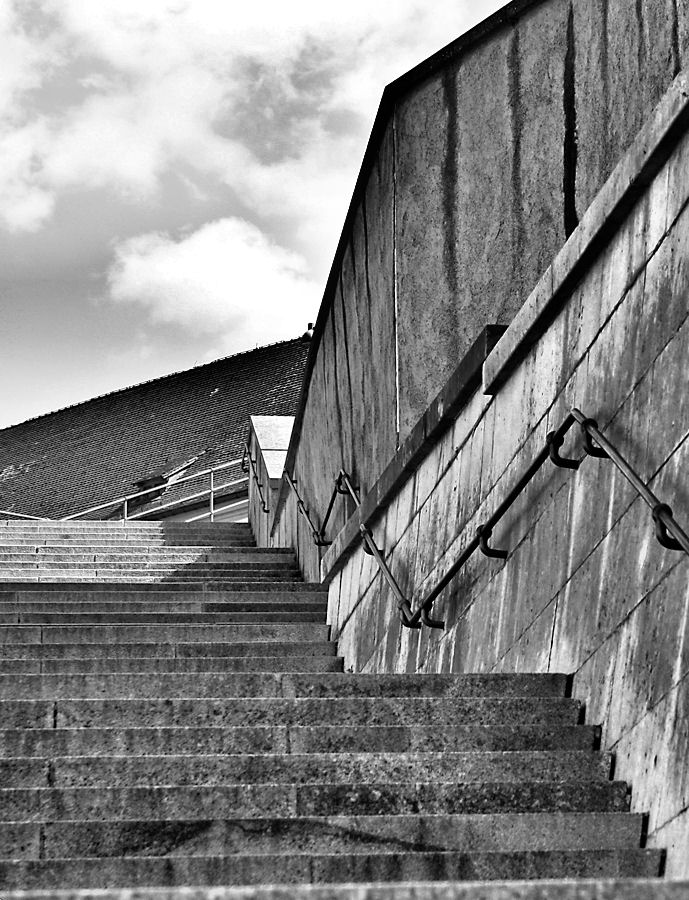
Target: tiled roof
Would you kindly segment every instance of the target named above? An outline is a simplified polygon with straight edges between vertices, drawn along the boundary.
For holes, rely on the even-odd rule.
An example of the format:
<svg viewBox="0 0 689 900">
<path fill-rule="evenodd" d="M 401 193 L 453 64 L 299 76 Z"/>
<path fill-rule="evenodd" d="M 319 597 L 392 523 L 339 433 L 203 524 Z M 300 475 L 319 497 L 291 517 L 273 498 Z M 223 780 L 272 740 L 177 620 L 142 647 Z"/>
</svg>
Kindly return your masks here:
<svg viewBox="0 0 689 900">
<path fill-rule="evenodd" d="M 250 414 L 293 415 L 297 404 L 309 343 L 300 338 L 255 349 L 118 391 L 0 430 L 0 509 L 37 516 L 60 517 L 134 491 L 133 483 L 169 462 L 201 455 L 185 474 L 190 474 L 241 456 Z"/>
</svg>

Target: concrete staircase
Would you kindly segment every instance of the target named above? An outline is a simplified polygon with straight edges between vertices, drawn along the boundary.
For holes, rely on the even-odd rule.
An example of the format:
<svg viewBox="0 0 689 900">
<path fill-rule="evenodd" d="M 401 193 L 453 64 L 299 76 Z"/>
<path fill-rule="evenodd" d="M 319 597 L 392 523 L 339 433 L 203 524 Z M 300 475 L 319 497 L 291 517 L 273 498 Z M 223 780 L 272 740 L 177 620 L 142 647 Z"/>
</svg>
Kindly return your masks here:
<svg viewBox="0 0 689 900">
<path fill-rule="evenodd" d="M 255 549 L 246 525 L 55 523 L 0 523 L 0 898 L 246 898 L 368 899 L 545 897 L 537 883 L 480 887 L 459 884 L 470 880 L 653 878 L 662 870 L 661 853 L 642 848 L 643 818 L 630 814 L 628 785 L 611 780 L 612 759 L 597 750 L 598 729 L 581 723 L 583 709 L 569 696 L 566 676 L 378 676 L 345 674 L 325 624 L 326 591 L 302 583 L 291 553 Z M 599 898 L 648 896 L 649 883 L 629 882 L 612 895 L 609 884 L 593 882 L 546 896 Z M 657 884 L 653 896 L 678 897 L 673 888 Z"/>
</svg>

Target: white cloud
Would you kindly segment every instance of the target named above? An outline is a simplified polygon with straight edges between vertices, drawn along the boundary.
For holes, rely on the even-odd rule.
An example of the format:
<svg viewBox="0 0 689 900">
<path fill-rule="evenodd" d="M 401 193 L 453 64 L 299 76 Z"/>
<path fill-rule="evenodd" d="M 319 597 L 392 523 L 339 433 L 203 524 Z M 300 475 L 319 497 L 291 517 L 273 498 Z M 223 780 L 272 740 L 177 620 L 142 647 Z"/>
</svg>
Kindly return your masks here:
<svg viewBox="0 0 689 900">
<path fill-rule="evenodd" d="M 296 228 L 303 227 L 306 215 L 316 224 L 309 231 L 320 235 L 328 216 L 341 217 L 383 84 L 455 36 L 472 20 L 499 5 L 492 0 L 471 4 L 445 0 L 429 5 L 418 0 L 373 3 L 363 0 L 334 5 L 310 0 L 264 0 L 250 4 L 197 0 L 42 0 L 27 5 L 10 1 L 0 13 L 0 50 L 10 75 L 0 96 L 0 131 L 25 127 L 32 141 L 26 152 L 31 161 L 30 171 L 17 180 L 11 167 L 0 172 L 0 191 L 6 200 L 6 219 L 13 227 L 40 228 L 59 192 L 76 186 L 110 189 L 135 200 L 155 198 L 163 175 L 180 164 L 213 176 L 237 191 L 246 202 L 293 217 Z M 71 78 L 83 91 L 80 103 L 65 88 L 65 103 L 42 117 L 40 129 L 30 99 L 57 72 L 67 84 Z M 332 134 L 325 125 L 329 114 L 353 113 L 347 134 Z M 328 203 L 300 203 L 298 198 L 318 195 L 322 190 Z M 277 158 L 265 160 L 263 150 L 280 146 Z M 284 191 L 285 175 L 292 179 L 292 190 Z M 9 179 L 13 190 L 1 190 Z"/>
<path fill-rule="evenodd" d="M 110 298 L 117 303 L 137 304 L 156 321 L 180 326 L 194 333 L 212 335 L 214 345 L 224 352 L 234 352 L 254 345 L 295 336 L 304 331 L 308 320 L 314 320 L 319 300 L 318 287 L 308 276 L 306 263 L 299 255 L 271 242 L 252 224 L 236 218 L 227 218 L 212 222 L 178 239 L 165 234 L 151 233 L 125 241 L 116 248 L 115 259 L 108 276 Z"/>
<path fill-rule="evenodd" d="M 256 0 L 252 3 L 201 0 L 0 0 L 0 56 L 3 60 L 3 80 L 0 84 L 0 226 L 14 233 L 38 231 L 49 221 L 60 196 L 76 190 L 94 190 L 93 206 L 83 213 L 97 217 L 112 194 L 149 209 L 161 201 L 172 173 L 187 189 L 194 220 L 217 219 L 193 232 L 176 237 L 151 232 L 117 244 L 108 276 L 108 302 L 140 306 L 143 323 L 170 323 L 206 336 L 209 352 L 228 352 L 300 333 L 314 317 L 372 122 L 384 85 L 499 6 L 501 0 L 378 0 L 351 0 L 341 5 L 312 0 Z M 220 220 L 215 195 L 229 198 Z M 154 329 L 147 329 L 146 340 L 155 342 Z"/>
</svg>

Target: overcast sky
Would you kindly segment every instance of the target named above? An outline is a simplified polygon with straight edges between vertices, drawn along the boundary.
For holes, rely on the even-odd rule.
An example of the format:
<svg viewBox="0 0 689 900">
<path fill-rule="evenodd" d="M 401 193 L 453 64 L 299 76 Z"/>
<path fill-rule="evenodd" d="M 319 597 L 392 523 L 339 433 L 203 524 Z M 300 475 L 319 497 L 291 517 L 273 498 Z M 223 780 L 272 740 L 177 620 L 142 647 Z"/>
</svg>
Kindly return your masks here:
<svg viewBox="0 0 689 900">
<path fill-rule="evenodd" d="M 298 336 L 314 318 L 381 93 L 386 84 L 503 5 L 493 0 L 347 0 L 341 4 L 301 0 L 0 0 L 0 427 L 112 390 L 269 342 Z"/>
</svg>

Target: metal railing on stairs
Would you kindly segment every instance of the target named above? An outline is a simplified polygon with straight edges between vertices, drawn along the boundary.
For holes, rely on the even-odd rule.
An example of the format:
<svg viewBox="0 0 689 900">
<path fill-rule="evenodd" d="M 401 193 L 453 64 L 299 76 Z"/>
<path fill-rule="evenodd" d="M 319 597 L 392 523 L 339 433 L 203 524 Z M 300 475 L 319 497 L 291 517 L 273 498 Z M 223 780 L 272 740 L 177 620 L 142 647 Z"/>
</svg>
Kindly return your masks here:
<svg viewBox="0 0 689 900">
<path fill-rule="evenodd" d="M 257 491 L 261 504 L 261 508 L 264 513 L 269 513 L 269 508 L 263 491 L 264 486 L 260 480 L 256 464 L 257 460 L 252 457 L 248 441 L 244 443 L 244 451 L 241 460 L 241 467 L 244 472 L 248 474 L 250 469 Z"/>
<path fill-rule="evenodd" d="M 567 433 L 577 422 L 582 430 L 585 455 L 610 460 L 651 509 L 657 539 L 664 548 L 689 553 L 689 537 L 675 520 L 670 506 L 661 501 L 608 439 L 603 435 L 594 419 L 586 417 L 580 410 L 574 407 L 557 430 L 548 433 L 544 446 L 492 514 L 477 528 L 473 537 L 446 573 L 431 589 L 417 608 L 412 611 L 410 600 L 403 593 L 375 541 L 369 527 L 362 523 L 359 527 L 365 551 L 374 557 L 383 576 L 395 596 L 403 626 L 410 628 L 419 628 L 423 625 L 437 629 L 444 629 L 444 622 L 430 617 L 430 611 L 435 601 L 478 549 L 489 558 L 507 559 L 509 551 L 492 547 L 489 542 L 494 529 L 547 460 L 559 467 L 577 470 L 581 461 L 562 457 L 560 451 Z M 315 526 L 297 488 L 296 481 L 285 471 L 284 476 L 295 494 L 299 511 L 307 520 L 316 546 L 326 546 L 331 543 L 324 535 L 338 495 L 350 495 L 358 509 L 362 504 L 348 473 L 342 469 L 335 480 L 335 486 L 320 529 Z"/>
<path fill-rule="evenodd" d="M 287 482 L 296 498 L 297 508 L 298 511 L 306 521 L 311 532 L 314 543 L 317 547 L 329 546 L 331 542 L 325 539 L 323 533 L 323 528 L 317 529 L 310 516 L 309 511 L 298 489 L 296 481 L 286 469 L 283 473 L 283 477 Z"/>
<path fill-rule="evenodd" d="M 6 517 L 17 518 L 22 520 L 39 521 L 52 521 L 46 517 L 42 517 L 19 513 L 14 511 L 2 510 L 0 508 L 0 517 Z"/>
<path fill-rule="evenodd" d="M 361 505 L 361 500 L 349 474 L 342 468 L 336 477 L 334 488 L 321 527 L 317 529 L 310 516 L 309 512 L 297 488 L 296 480 L 286 471 L 282 474 L 296 496 L 298 510 L 308 523 L 315 545 L 319 547 L 328 546 L 333 542 L 326 539 L 325 532 L 338 495 L 349 495 L 358 509 Z M 374 557 L 383 577 L 387 582 L 397 601 L 402 620 L 407 627 L 417 628 L 421 626 L 410 622 L 411 606 L 399 586 L 374 539 L 371 529 L 366 524 L 360 524 L 359 529 L 363 542 L 365 552 Z"/>
<path fill-rule="evenodd" d="M 448 571 L 429 592 L 419 606 L 404 623 L 408 627 L 414 627 L 419 621 L 433 628 L 444 628 L 444 622 L 430 618 L 429 612 L 440 593 L 448 586 L 475 551 L 479 550 L 488 557 L 506 559 L 509 553 L 505 550 L 492 547 L 488 543 L 494 528 L 548 459 L 557 466 L 577 470 L 581 461 L 561 457 L 559 451 L 563 444 L 565 435 L 575 423 L 579 423 L 584 440 L 584 450 L 588 456 L 609 459 L 618 469 L 651 509 L 657 539 L 664 548 L 683 551 L 689 554 L 689 537 L 675 520 L 671 508 L 660 500 L 607 438 L 601 433 L 595 420 L 587 417 L 577 408 L 573 408 L 558 429 L 548 434 L 544 446 L 524 473 L 493 513 L 476 530 L 475 535 Z"/>
<path fill-rule="evenodd" d="M 241 465 L 242 459 L 236 459 L 166 483 L 116 498 L 55 520 L 45 517 L 39 517 L 8 511 L 0 510 L 0 515 L 5 515 L 23 520 L 42 521 L 72 521 L 111 508 L 122 507 L 122 521 L 136 520 L 163 510 L 169 511 L 179 506 L 183 506 L 193 501 L 208 497 L 209 506 L 208 511 L 195 518 L 209 518 L 213 523 L 216 512 L 217 495 L 232 488 L 240 488 L 247 484 L 247 478 L 216 484 L 216 473 Z M 129 511 L 134 501 L 168 488 L 206 477 L 209 477 L 209 487 L 201 491 L 185 495 L 167 503 L 135 512 Z"/>
</svg>

